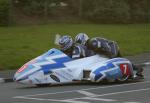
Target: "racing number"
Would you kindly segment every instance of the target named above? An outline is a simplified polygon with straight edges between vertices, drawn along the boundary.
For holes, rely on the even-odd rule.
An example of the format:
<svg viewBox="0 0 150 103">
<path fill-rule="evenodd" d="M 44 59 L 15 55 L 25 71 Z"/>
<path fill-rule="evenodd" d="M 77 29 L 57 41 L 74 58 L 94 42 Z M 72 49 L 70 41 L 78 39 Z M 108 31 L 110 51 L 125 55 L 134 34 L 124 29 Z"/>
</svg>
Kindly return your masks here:
<svg viewBox="0 0 150 103">
<path fill-rule="evenodd" d="M 125 63 L 127 64 L 120 64 L 120 68 L 123 75 L 130 75 L 131 73 L 130 69 L 129 64 Z"/>
</svg>

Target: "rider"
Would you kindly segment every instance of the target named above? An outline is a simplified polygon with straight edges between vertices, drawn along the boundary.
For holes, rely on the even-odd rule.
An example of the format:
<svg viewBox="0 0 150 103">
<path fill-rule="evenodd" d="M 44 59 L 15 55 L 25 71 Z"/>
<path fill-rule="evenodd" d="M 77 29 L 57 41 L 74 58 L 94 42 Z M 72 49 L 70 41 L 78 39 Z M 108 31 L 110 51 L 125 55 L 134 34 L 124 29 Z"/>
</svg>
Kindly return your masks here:
<svg viewBox="0 0 150 103">
<path fill-rule="evenodd" d="M 66 36 L 62 36 L 59 40 L 60 50 L 62 51 L 70 57 L 74 59 L 87 57 L 88 56 L 92 55 L 89 50 L 87 50 L 86 46 L 80 44 L 76 44 L 74 43 L 72 38 L 70 37 L 72 36 L 64 35 Z"/>
<path fill-rule="evenodd" d="M 120 56 L 119 48 L 118 44 L 114 41 L 108 40 L 104 38 L 97 37 L 93 38 L 90 39 L 87 34 L 83 33 L 79 33 L 75 38 L 75 42 L 83 45 L 87 46 L 88 49 L 92 50 L 96 53 L 101 54 L 103 54 L 111 58 L 118 57 Z"/>
<path fill-rule="evenodd" d="M 79 33 L 75 38 L 75 42 L 86 46 L 88 49 L 92 50 L 96 53 L 99 54 L 103 54 L 111 58 L 120 57 L 121 57 L 118 44 L 114 41 L 106 40 L 108 39 L 98 37 L 94 38 L 92 38 L 90 39 L 87 34 L 83 33 Z M 133 69 L 138 72 L 135 74 L 139 77 L 143 77 L 142 71 L 143 73 L 143 68 L 135 65 L 133 63 L 132 66 L 133 64 Z"/>
</svg>

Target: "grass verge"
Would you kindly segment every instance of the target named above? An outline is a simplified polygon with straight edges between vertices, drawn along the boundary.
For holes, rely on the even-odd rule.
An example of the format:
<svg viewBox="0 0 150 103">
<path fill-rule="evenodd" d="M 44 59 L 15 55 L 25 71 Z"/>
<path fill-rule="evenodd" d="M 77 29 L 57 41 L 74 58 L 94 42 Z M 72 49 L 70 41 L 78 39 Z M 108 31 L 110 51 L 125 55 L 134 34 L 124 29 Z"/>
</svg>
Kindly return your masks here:
<svg viewBox="0 0 150 103">
<path fill-rule="evenodd" d="M 117 41 L 120 47 L 121 51 L 124 56 L 131 55 L 133 55 L 145 52 L 150 52 L 150 24 L 128 24 L 120 25 L 122 24 L 116 25 L 105 25 L 93 24 L 50 24 L 48 25 L 25 26 L 7 27 L 0 27 L 0 70 L 5 69 L 16 69 L 18 68 L 26 62 L 35 57 L 50 49 L 51 48 L 55 48 L 54 41 L 55 35 L 56 33 L 73 35 L 72 36 L 74 37 L 77 33 L 82 32 L 88 33 L 90 37 L 98 36 L 107 38 L 113 40 Z"/>
</svg>

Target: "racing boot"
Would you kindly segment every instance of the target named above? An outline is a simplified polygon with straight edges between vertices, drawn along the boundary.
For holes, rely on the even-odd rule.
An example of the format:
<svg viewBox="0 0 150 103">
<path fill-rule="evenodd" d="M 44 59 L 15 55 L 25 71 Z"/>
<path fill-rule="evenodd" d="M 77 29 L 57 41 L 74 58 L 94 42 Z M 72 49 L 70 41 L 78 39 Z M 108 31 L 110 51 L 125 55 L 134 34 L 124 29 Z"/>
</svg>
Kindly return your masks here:
<svg viewBox="0 0 150 103">
<path fill-rule="evenodd" d="M 136 76 L 135 74 L 136 78 L 140 79 L 144 79 L 143 70 L 144 69 L 140 66 L 139 66 L 132 64 L 133 68 L 133 70 L 137 71 L 136 72 Z"/>
<path fill-rule="evenodd" d="M 137 70 L 136 76 L 142 79 L 144 79 L 143 70 L 143 68 L 139 66 L 138 65 Z"/>
</svg>

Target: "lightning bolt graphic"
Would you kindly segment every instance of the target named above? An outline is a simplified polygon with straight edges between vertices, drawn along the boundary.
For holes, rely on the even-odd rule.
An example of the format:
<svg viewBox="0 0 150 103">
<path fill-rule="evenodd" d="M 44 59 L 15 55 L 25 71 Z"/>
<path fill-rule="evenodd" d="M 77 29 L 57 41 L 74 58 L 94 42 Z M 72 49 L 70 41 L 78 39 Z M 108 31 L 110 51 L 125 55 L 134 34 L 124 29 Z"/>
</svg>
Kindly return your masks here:
<svg viewBox="0 0 150 103">
<path fill-rule="evenodd" d="M 36 58 L 38 62 L 32 64 L 32 67 L 34 67 L 18 77 L 18 79 L 24 78 L 27 77 L 32 74 L 42 69 L 44 73 L 44 74 L 49 73 L 50 70 L 52 69 L 56 69 L 65 67 L 65 65 L 63 63 L 71 60 L 71 58 L 70 58 L 64 54 L 62 54 L 58 55 L 51 56 L 44 58 L 39 58 L 41 57 Z"/>
<path fill-rule="evenodd" d="M 125 58 L 123 61 L 121 58 L 121 62 L 118 58 L 118 60 L 115 60 L 108 62 L 103 66 L 97 69 L 93 72 L 95 75 L 95 81 L 98 82 L 104 79 L 105 77 L 106 79 L 106 75 L 108 72 L 112 72 L 118 69 L 118 67 L 119 69 L 118 64 L 126 63 L 130 63 L 130 62 L 126 60 L 125 62 Z"/>
</svg>

